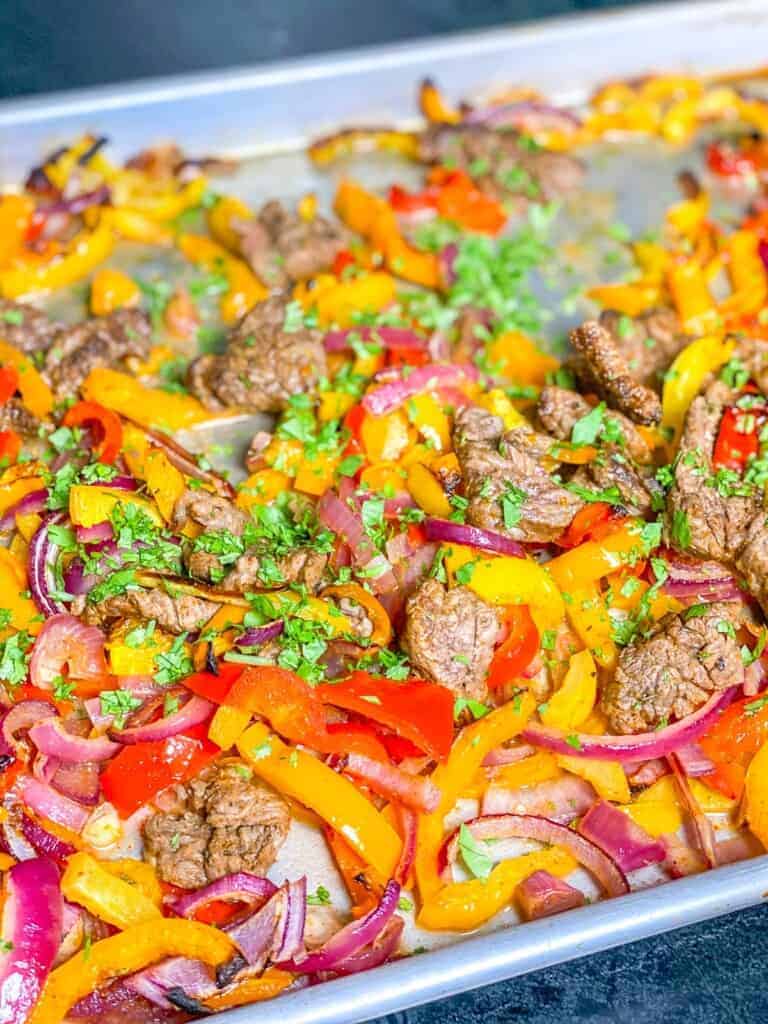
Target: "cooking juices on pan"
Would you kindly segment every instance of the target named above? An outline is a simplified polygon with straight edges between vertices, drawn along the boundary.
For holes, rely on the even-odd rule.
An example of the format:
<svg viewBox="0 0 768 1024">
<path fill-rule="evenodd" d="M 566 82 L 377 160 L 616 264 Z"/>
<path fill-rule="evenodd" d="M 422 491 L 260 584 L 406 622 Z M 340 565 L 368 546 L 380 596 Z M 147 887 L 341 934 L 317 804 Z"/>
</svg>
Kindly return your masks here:
<svg viewBox="0 0 768 1024">
<path fill-rule="evenodd" d="M 328 214 L 309 193 L 292 209 L 273 199 L 251 209 L 223 160 L 188 158 L 173 145 L 147 150 L 118 167 L 99 138 L 87 136 L 48 156 L 0 200 L 0 430 L 1 740 L 3 913 L 0 1000 L 10 1024 L 105 1019 L 178 1022 L 366 969 L 414 951 L 413 932 L 471 932 L 511 906 L 526 921 L 757 854 L 768 841 L 768 697 L 764 696 L 768 551 L 764 491 L 768 475 L 768 220 L 764 100 L 732 85 L 675 76 L 607 84 L 578 116 L 521 89 L 479 106 L 453 107 L 430 81 L 421 86 L 422 131 L 348 129 L 309 147 L 319 168 L 363 150 L 385 149 L 422 168 L 421 182 L 373 192 L 346 176 Z M 590 240 L 552 237 L 566 207 L 592 198 L 585 175 L 603 140 L 628 147 L 635 136 L 657 136 L 671 159 L 687 144 L 691 168 L 679 177 L 680 197 L 642 236 L 615 222 Z M 258 424 L 236 479 L 217 470 L 217 444 L 192 453 L 181 441 L 223 435 L 233 421 Z M 570 345 L 556 345 L 540 285 L 553 266 L 587 283 L 569 295 Z M 283 851 L 309 822 L 335 864 L 334 881 L 318 884 L 314 855 L 286 872 Z M 65 295 L 80 315 L 59 320 Z"/>
</svg>

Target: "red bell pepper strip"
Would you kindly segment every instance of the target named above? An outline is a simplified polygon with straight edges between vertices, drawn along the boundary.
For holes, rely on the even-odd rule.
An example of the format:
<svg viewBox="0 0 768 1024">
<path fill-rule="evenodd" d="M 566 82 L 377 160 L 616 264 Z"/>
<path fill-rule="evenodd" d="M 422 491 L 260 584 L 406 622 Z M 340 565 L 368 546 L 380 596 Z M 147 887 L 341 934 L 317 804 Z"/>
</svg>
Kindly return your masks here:
<svg viewBox="0 0 768 1024">
<path fill-rule="evenodd" d="M 450 751 L 453 740 L 453 717 L 454 697 L 451 691 L 442 686 L 420 680 L 411 680 L 402 683 L 357 670 L 348 677 L 337 682 L 318 685 L 314 692 L 322 702 L 354 712 L 366 718 L 384 725 L 400 736 L 411 741 L 422 751 L 439 760 L 445 759 Z"/>
<path fill-rule="evenodd" d="M 730 143 L 723 141 L 713 142 L 708 148 L 706 159 L 709 170 L 721 177 L 753 176 L 760 165 L 759 151 L 750 152 L 736 147 Z"/>
<path fill-rule="evenodd" d="M 588 503 L 576 513 L 568 527 L 557 542 L 558 546 L 569 548 L 574 547 L 589 539 L 598 540 L 604 535 L 606 527 L 614 523 L 611 504 L 603 502 Z"/>
<path fill-rule="evenodd" d="M 7 465 L 16 462 L 21 449 L 21 438 L 14 430 L 4 430 L 0 432 L 0 465 Z"/>
<path fill-rule="evenodd" d="M 96 438 L 94 452 L 100 461 L 109 464 L 113 463 L 119 454 L 122 446 L 122 424 L 117 414 L 96 402 L 90 401 L 80 401 L 68 410 L 63 420 L 64 426 L 84 426 L 95 430 Z"/>
<path fill-rule="evenodd" d="M 340 277 L 342 276 L 347 267 L 354 266 L 356 262 L 354 255 L 347 249 L 343 249 L 337 253 L 332 266 L 332 271 L 335 276 Z"/>
<path fill-rule="evenodd" d="M 0 366 L 0 405 L 4 405 L 18 390 L 19 382 L 19 373 L 17 368 L 10 365 Z"/>
<path fill-rule="evenodd" d="M 740 472 L 745 468 L 750 458 L 756 456 L 759 451 L 759 430 L 764 418 L 763 410 L 744 410 L 731 406 L 726 409 L 723 415 L 713 453 L 713 464 L 717 467 L 724 467 Z"/>
<path fill-rule="evenodd" d="M 733 799 L 739 799 L 742 794 L 747 769 L 753 757 L 768 739 L 768 704 L 763 697 L 748 697 L 735 702 L 724 712 L 716 723 L 699 741 L 704 753 L 715 765 L 714 772 L 702 777 L 702 781 Z"/>
<path fill-rule="evenodd" d="M 218 673 L 203 671 L 194 673 L 183 680 L 183 685 L 197 695 L 217 705 L 228 703 L 227 698 L 234 683 L 242 674 L 244 669 L 242 665 L 221 661 L 218 666 Z"/>
<path fill-rule="evenodd" d="M 508 608 L 505 617 L 508 633 L 507 637 L 496 651 L 490 666 L 487 681 L 489 688 L 495 689 L 514 681 L 529 665 L 539 651 L 539 634 L 527 605 L 513 605 Z"/>
<path fill-rule="evenodd" d="M 184 782 L 195 776 L 221 753 L 218 747 L 207 739 L 207 724 L 191 728 L 185 733 L 162 740 L 125 746 L 109 763 L 101 776 L 101 786 L 106 799 L 114 805 L 120 816 L 126 818 L 151 800 L 160 791 L 175 783 Z"/>
</svg>

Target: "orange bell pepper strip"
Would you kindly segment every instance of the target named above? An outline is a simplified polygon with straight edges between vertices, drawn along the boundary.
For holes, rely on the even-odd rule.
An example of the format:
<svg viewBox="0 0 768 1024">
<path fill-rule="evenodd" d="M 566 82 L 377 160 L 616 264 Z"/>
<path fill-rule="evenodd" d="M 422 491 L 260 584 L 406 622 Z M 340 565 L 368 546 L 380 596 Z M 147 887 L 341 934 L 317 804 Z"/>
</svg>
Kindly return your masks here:
<svg viewBox="0 0 768 1024">
<path fill-rule="evenodd" d="M 63 419 L 63 425 L 70 427 L 85 427 L 96 430 L 97 437 L 93 455 L 100 461 L 111 465 L 121 452 L 123 432 L 120 418 L 111 410 L 94 401 L 80 401 L 68 409 Z"/>
<path fill-rule="evenodd" d="M 4 430 L 0 432 L 0 466 L 7 466 L 16 463 L 20 453 L 22 445 L 22 441 L 20 435 L 16 432 L 12 430 Z"/>
<path fill-rule="evenodd" d="M 41 630 L 42 624 L 38 609 L 29 595 L 26 564 L 6 548 L 0 548 L 0 591 L 3 596 L 3 606 L 10 614 L 10 625 L 17 630 L 25 630 L 35 636 Z"/>
<path fill-rule="evenodd" d="M 123 930 L 148 921 L 159 920 L 162 916 L 157 905 L 133 885 L 105 870 L 94 857 L 81 850 L 69 857 L 61 882 L 62 892 L 66 899 L 83 906 L 97 917 Z"/>
<path fill-rule="evenodd" d="M 419 108 L 422 114 L 430 123 L 445 124 L 455 124 L 461 121 L 461 113 L 448 105 L 434 81 L 426 77 L 420 83 L 418 96 Z"/>
<path fill-rule="evenodd" d="M 607 536 L 598 541 L 587 541 L 551 560 L 547 565 L 550 574 L 563 593 L 579 589 L 649 554 L 641 533 L 643 523 L 631 518 Z"/>
<path fill-rule="evenodd" d="M 233 254 L 240 255 L 240 235 L 233 226 L 233 222 L 238 221 L 244 223 L 253 219 L 254 214 L 250 207 L 237 197 L 229 196 L 221 196 L 208 211 L 206 218 L 208 228 L 213 238 Z"/>
<path fill-rule="evenodd" d="M 659 303 L 660 295 L 660 289 L 657 284 L 639 281 L 628 284 L 609 284 L 592 287 L 586 293 L 588 297 L 599 303 L 602 307 L 613 309 L 621 313 L 632 317 L 637 316 L 650 309 Z"/>
<path fill-rule="evenodd" d="M 520 733 L 535 710 L 535 700 L 528 692 L 519 695 L 481 719 L 463 729 L 453 745 L 448 760 L 433 771 L 430 779 L 441 791 L 441 801 L 437 810 L 420 818 L 419 839 L 415 863 L 416 878 L 423 903 L 428 900 L 443 886 L 438 871 L 438 852 L 443 839 L 445 817 L 465 790 L 474 779 L 488 753 Z"/>
<path fill-rule="evenodd" d="M 359 671 L 337 682 L 321 684 L 314 691 L 320 701 L 361 715 L 384 726 L 413 743 L 435 760 L 444 760 L 449 754 L 453 738 L 453 716 L 454 698 L 452 692 L 443 686 L 415 679 L 403 683 Z"/>
<path fill-rule="evenodd" d="M 333 598 L 337 600 L 347 600 L 359 605 L 364 609 L 373 627 L 373 631 L 368 639 L 370 644 L 383 647 L 388 646 L 392 638 L 392 627 L 389 616 L 383 606 L 372 594 L 359 584 L 353 583 L 332 586 L 324 589 L 321 595 L 322 599 Z"/>
<path fill-rule="evenodd" d="M 763 703 L 762 698 L 748 697 L 735 702 L 725 710 L 713 727 L 698 740 L 702 749 L 715 766 L 715 771 L 701 778 L 703 782 L 732 798 L 738 799 L 742 796 L 746 773 L 752 759 L 768 738 L 768 703 Z"/>
<path fill-rule="evenodd" d="M 49 415 L 53 407 L 54 401 L 52 392 L 30 359 L 13 346 L 1 339 L 2 331 L 2 325 L 0 325 L 0 366 L 14 368 L 18 374 L 18 388 L 24 405 L 36 416 L 42 419 Z"/>
<path fill-rule="evenodd" d="M 105 316 L 117 309 L 136 305 L 140 298 L 140 289 L 134 280 L 122 271 L 109 268 L 104 268 L 95 274 L 91 283 L 90 308 L 93 315 L 98 316 Z"/>
<path fill-rule="evenodd" d="M 766 741 L 752 760 L 746 773 L 744 806 L 745 818 L 750 830 L 762 844 L 764 848 L 768 849 L 768 741 Z"/>
<path fill-rule="evenodd" d="M 205 924 L 180 918 L 161 918 L 131 927 L 120 933 L 93 943 L 86 952 L 76 954 L 50 974 L 28 1024 L 61 1024 L 75 1003 L 108 981 L 134 973 L 151 964 L 167 957 L 180 956 L 218 967 L 236 953 L 236 946 L 226 933 Z"/>
<path fill-rule="evenodd" d="M 81 385 L 81 392 L 86 399 L 100 404 L 134 420 L 143 426 L 156 427 L 170 431 L 181 430 L 213 418 L 198 400 L 189 395 L 173 394 L 158 388 L 148 387 L 129 374 L 103 367 L 95 367 Z"/>
<path fill-rule="evenodd" d="M 394 152 L 414 160 L 418 154 L 418 139 L 415 133 L 386 129 L 362 129 L 350 128 L 316 140 L 309 146 L 308 153 L 310 158 L 317 166 L 324 166 L 343 156 L 358 152 L 379 151 Z"/>
<path fill-rule="evenodd" d="M 21 252 L 25 238 L 35 207 L 34 201 L 30 197 L 9 193 L 0 197 L 0 267 L 6 266 L 12 258 Z"/>
<path fill-rule="evenodd" d="M 670 292 L 684 330 L 693 334 L 704 334 L 717 330 L 719 323 L 719 314 L 700 265 L 691 259 L 671 267 L 667 275 L 667 281 Z"/>
<path fill-rule="evenodd" d="M 325 825 L 324 834 L 338 869 L 352 902 L 352 912 L 355 919 L 364 916 L 378 904 L 384 887 L 381 880 L 374 878 L 371 869 L 338 832 Z"/>
<path fill-rule="evenodd" d="M 269 295 L 268 290 L 258 279 L 242 260 L 232 256 L 228 250 L 206 236 L 191 234 L 181 234 L 177 243 L 184 256 L 192 262 L 208 268 L 220 268 L 222 273 L 227 277 L 229 288 L 220 301 L 220 311 L 225 323 L 232 323 Z"/>
<path fill-rule="evenodd" d="M 314 811 L 328 824 L 342 835 L 363 859 L 387 879 L 392 877 L 400 855 L 402 842 L 397 833 L 373 805 L 351 782 L 315 757 L 301 749 L 288 747 L 262 723 L 249 727 L 237 741 L 237 750 L 258 775 L 279 791 Z"/>
<path fill-rule="evenodd" d="M 28 295 L 60 289 L 81 280 L 102 263 L 111 253 L 115 243 L 115 236 L 109 224 L 100 221 L 94 231 L 82 231 L 75 237 L 61 256 L 43 263 L 22 262 L 17 266 L 0 272 L 0 292 L 4 297 L 13 299 Z"/>
<path fill-rule="evenodd" d="M 204 1005 L 209 1009 L 216 1012 L 226 1009 L 262 1001 L 274 998 L 291 985 L 295 976 L 287 972 L 274 967 L 268 967 L 260 977 L 247 978 L 235 985 L 233 989 L 206 998 Z"/>
</svg>

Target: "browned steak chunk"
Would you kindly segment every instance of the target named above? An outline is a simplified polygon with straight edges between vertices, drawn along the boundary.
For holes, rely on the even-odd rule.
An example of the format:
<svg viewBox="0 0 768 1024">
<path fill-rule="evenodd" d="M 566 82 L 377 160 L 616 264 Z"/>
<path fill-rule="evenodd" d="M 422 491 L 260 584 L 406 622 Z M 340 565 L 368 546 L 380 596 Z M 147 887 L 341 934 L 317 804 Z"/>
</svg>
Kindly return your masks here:
<svg viewBox="0 0 768 1024">
<path fill-rule="evenodd" d="M 743 666 L 735 631 L 738 627 L 738 604 L 716 603 L 706 606 L 704 614 L 681 613 L 668 615 L 658 622 L 651 637 L 630 644 L 622 651 L 614 678 L 605 686 L 602 696 L 602 707 L 614 732 L 627 733 L 648 731 L 674 719 L 681 719 L 698 708 L 716 691 L 740 684 L 743 679 Z"/>
<path fill-rule="evenodd" d="M 318 214 L 310 220 L 289 211 L 277 199 L 264 204 L 256 218 L 239 224 L 243 255 L 262 282 L 271 289 L 282 288 L 293 282 L 310 278 L 330 268 L 337 254 L 343 247 L 344 241 L 336 225 Z"/>
<path fill-rule="evenodd" d="M 119 368 L 128 357 L 146 359 L 151 343 L 151 327 L 148 317 L 142 311 L 131 309 L 120 309 L 106 317 L 87 320 L 63 331 L 49 349 L 45 358 L 44 370 L 58 399 L 74 396 L 89 373 L 96 367 Z"/>
<path fill-rule="evenodd" d="M 326 373 L 326 358 L 320 331 L 301 326 L 293 330 L 286 321 L 287 301 L 285 297 L 275 296 L 258 304 L 243 318 L 230 335 L 226 351 L 220 355 L 204 355 L 191 364 L 188 381 L 190 389 L 212 410 L 234 405 L 250 412 L 278 412 L 286 407 L 291 396 L 311 391 Z"/>
<path fill-rule="evenodd" d="M 635 318 L 624 316 L 612 310 L 605 310 L 599 317 L 600 325 L 610 333 L 626 362 L 630 372 L 639 382 L 655 390 L 660 390 L 663 375 L 679 352 L 691 339 L 682 332 L 677 316 L 672 309 L 658 307 Z"/>
<path fill-rule="evenodd" d="M 0 430 L 6 431 L 11 430 L 27 438 L 33 438 L 38 436 L 40 422 L 24 405 L 19 398 L 10 398 L 0 409 Z"/>
<path fill-rule="evenodd" d="M 542 542 L 551 541 L 562 533 L 582 504 L 581 499 L 554 481 L 539 460 L 551 446 L 551 438 L 521 429 L 504 432 L 501 419 L 477 407 L 466 407 L 457 413 L 454 428 L 454 446 L 463 474 L 466 496 L 469 501 L 467 516 L 473 525 L 499 532 L 518 540 Z"/>
<path fill-rule="evenodd" d="M 449 590 L 436 580 L 431 578 L 424 581 L 408 600 L 406 610 L 405 645 L 416 673 L 450 688 L 457 696 L 482 701 L 487 697 L 486 674 L 492 658 L 499 624 L 496 610 L 482 601 L 467 587 L 459 586 Z"/>
<path fill-rule="evenodd" d="M 95 604 L 86 606 L 83 619 L 91 625 L 108 625 L 122 619 L 133 619 L 154 620 L 161 631 L 177 635 L 195 632 L 202 628 L 218 607 L 216 603 L 189 594 L 179 594 L 174 597 L 160 588 L 149 590 L 131 590 L 121 595 L 113 596 Z"/>
<path fill-rule="evenodd" d="M 609 405 L 624 413 L 634 422 L 645 425 L 657 424 L 661 418 L 661 405 L 658 395 L 634 376 L 627 360 L 610 332 L 597 321 L 591 320 L 571 332 L 571 342 L 577 354 L 582 359 L 577 364 L 582 370 L 581 376 L 589 377 L 589 385 L 593 386 Z"/>
<path fill-rule="evenodd" d="M 290 824 L 289 808 L 282 797 L 263 783 L 252 780 L 248 769 L 240 763 L 224 762 L 207 769 L 185 786 L 178 788 L 178 804 L 172 810 L 155 813 L 144 825 L 145 856 L 155 867 L 162 881 L 188 889 L 197 888 L 228 874 L 243 871 L 263 875 L 273 863 L 286 837 Z"/>
<path fill-rule="evenodd" d="M 559 440 L 571 441 L 574 425 L 592 412 L 593 408 L 578 392 L 555 386 L 547 386 L 542 389 L 539 398 L 537 412 L 540 421 L 545 430 Z M 638 463 L 646 463 L 650 461 L 651 454 L 648 444 L 633 422 L 617 411 L 606 411 L 603 418 L 605 423 L 613 425 L 610 436 L 614 439 L 612 443 L 620 451 Z"/>
<path fill-rule="evenodd" d="M 61 331 L 65 329 L 63 325 L 49 319 L 47 315 L 33 306 L 28 304 L 0 298 L 0 338 L 21 351 L 30 354 L 46 352 Z"/>
</svg>

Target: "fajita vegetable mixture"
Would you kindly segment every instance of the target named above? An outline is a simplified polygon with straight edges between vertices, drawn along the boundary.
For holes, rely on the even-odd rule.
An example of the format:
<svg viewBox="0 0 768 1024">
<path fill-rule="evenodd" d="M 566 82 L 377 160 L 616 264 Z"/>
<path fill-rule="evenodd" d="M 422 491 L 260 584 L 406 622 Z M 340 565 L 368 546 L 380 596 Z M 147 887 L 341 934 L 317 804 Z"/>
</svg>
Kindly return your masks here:
<svg viewBox="0 0 768 1024">
<path fill-rule="evenodd" d="M 318 180 L 337 177 L 332 214 L 314 192 L 289 205 L 262 195 L 260 209 L 246 204 L 236 163 L 157 145 L 120 164 L 108 156 L 107 139 L 87 136 L 53 153 L 0 195 L 0 866 L 3 882 L 0 1018 L 8 1024 L 175 1024 L 418 954 L 435 937 L 542 917 L 763 853 L 768 845 L 768 140 L 768 99 L 731 81 L 662 76 L 607 84 L 577 113 L 521 88 L 456 108 L 427 80 L 419 90 L 423 130 L 346 129 L 309 147 Z M 640 154 L 653 146 L 671 201 L 641 232 L 611 218 L 612 200 L 592 179 L 612 153 Z M 386 189 L 363 187 L 358 171 L 366 160 L 391 178 Z"/>
</svg>

